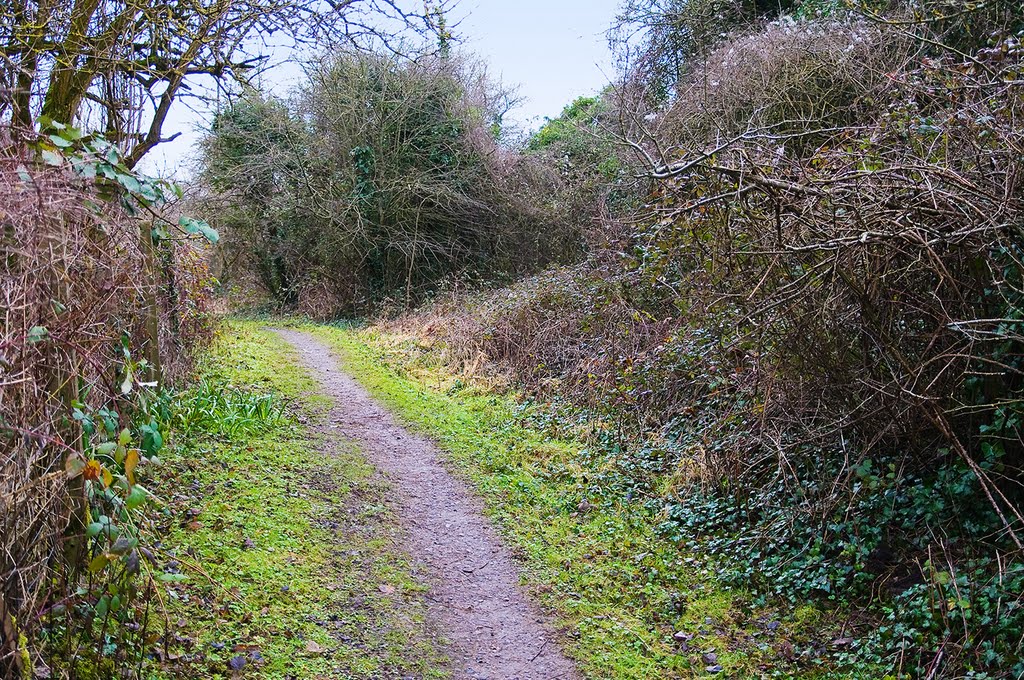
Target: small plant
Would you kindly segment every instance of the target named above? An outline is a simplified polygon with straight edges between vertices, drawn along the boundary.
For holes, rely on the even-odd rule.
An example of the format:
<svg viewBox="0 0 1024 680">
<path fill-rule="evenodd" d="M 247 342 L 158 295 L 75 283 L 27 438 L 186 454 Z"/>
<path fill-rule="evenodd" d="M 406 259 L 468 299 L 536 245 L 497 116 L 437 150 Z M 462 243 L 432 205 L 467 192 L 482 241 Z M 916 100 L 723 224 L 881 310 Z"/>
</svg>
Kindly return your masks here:
<svg viewBox="0 0 1024 680">
<path fill-rule="evenodd" d="M 145 363 L 132 363 L 126 349 L 127 359 L 119 401 L 97 408 L 81 402 L 73 403 L 73 417 L 83 435 L 84 450 L 69 453 L 64 468 L 72 491 L 73 517 L 65 544 L 67 591 L 43 612 L 43 637 L 48 647 L 46 655 L 52 665 L 62 669 L 67 662 L 71 677 L 79 677 L 91 668 L 98 673 L 125 672 L 140 665 L 145 652 L 159 636 L 153 625 L 152 599 L 157 582 L 181 578 L 177 573 L 161 571 L 152 544 L 154 515 L 151 508 L 161 504 L 139 480 L 144 468 L 157 465 L 167 434 L 167 396 L 138 383 L 133 377 L 146 370 Z M 127 423 L 120 413 L 130 414 Z"/>
<path fill-rule="evenodd" d="M 266 432 L 284 424 L 286 420 L 286 402 L 274 393 L 259 394 L 238 388 L 216 378 L 202 377 L 197 384 L 174 398 L 171 405 L 172 419 L 175 430 L 185 436 L 201 433 L 237 439 Z"/>
</svg>

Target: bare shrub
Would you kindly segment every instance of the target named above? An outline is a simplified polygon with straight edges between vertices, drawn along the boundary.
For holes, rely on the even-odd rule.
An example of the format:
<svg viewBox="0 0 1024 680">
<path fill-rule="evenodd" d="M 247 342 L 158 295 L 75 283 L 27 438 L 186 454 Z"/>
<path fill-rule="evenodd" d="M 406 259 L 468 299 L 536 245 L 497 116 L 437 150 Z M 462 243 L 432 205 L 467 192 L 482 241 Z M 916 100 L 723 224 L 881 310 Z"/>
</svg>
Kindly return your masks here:
<svg viewBox="0 0 1024 680">
<path fill-rule="evenodd" d="M 565 395 L 620 426 L 619 445 L 642 449 L 648 436 L 669 450 L 672 471 L 663 486 L 670 536 L 720 556 L 737 584 L 786 597 L 858 592 L 897 598 L 884 615 L 895 624 L 863 635 L 894 668 L 926 677 L 957 677 L 962 668 L 1020 669 L 1019 621 L 1024 463 L 1024 334 L 1021 329 L 1024 282 L 1021 103 L 1019 41 L 1010 35 L 967 57 L 880 24 L 775 25 L 725 44 L 680 88 L 678 100 L 655 121 L 636 114 L 629 121 L 652 123 L 630 140 L 651 167 L 648 202 L 629 219 L 629 231 L 573 270 L 560 270 L 439 308 L 419 320 L 419 333 L 461 365 L 480 356 L 538 396 Z M 959 615 L 953 589 L 985 615 L 972 620 Z M 898 628 L 932 641 L 920 646 L 892 632 Z"/>
<path fill-rule="evenodd" d="M 865 22 L 836 22 L 820 23 L 781 21 L 769 25 L 763 30 L 726 41 L 708 55 L 701 67 L 677 85 L 677 93 L 668 110 L 658 116 L 652 135 L 665 145 L 665 162 L 671 162 L 679 152 L 708 151 L 733 143 L 744 134 L 778 135 L 776 153 L 815 148 L 837 130 L 870 119 L 879 106 L 884 106 L 893 87 L 892 74 L 901 70 L 917 48 L 912 42 Z"/>
<path fill-rule="evenodd" d="M 67 461 L 82 455 L 87 445 L 81 424 L 72 414 L 76 408 L 108 408 L 129 413 L 125 391 L 126 366 L 136 366 L 147 355 L 144 306 L 149 295 L 160 301 L 160 336 L 166 376 L 182 376 L 188 368 L 192 347 L 209 333 L 205 309 L 207 274 L 198 256 L 188 245 L 164 251 L 164 260 L 155 273 L 147 269 L 140 247 L 140 223 L 98 196 L 92 184 L 67 168 L 38 166 L 33 154 L 7 144 L 0 156 L 0 314 L 4 315 L 0 330 L 0 494 L 0 675 L 26 678 L 42 652 L 38 632 L 57 606 L 75 605 L 77 581 L 83 568 L 82 482 L 65 471 Z"/>
</svg>

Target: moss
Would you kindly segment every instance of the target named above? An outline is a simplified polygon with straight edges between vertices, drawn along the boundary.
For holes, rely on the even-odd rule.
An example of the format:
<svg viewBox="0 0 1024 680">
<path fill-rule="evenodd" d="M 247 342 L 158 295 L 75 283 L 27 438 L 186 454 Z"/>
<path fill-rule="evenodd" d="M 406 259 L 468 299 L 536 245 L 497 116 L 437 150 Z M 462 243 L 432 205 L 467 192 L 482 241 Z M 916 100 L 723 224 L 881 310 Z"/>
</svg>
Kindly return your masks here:
<svg viewBox="0 0 1024 680">
<path fill-rule="evenodd" d="M 187 581 L 169 586 L 167 600 L 168 654 L 154 671 L 156 677 L 230 678 L 230 664 L 245 664 L 246 677 L 353 678 L 407 677 L 446 678 L 446 664 L 436 636 L 425 621 L 424 588 L 413 578 L 406 558 L 395 547 L 394 522 L 387 486 L 353 446 L 344 442 L 328 442 L 309 425 L 322 417 L 327 400 L 316 392 L 316 382 L 298 366 L 287 343 L 252 322 L 228 323 L 201 370 L 203 375 L 257 391 L 272 390 L 294 404 L 287 424 L 273 431 L 239 440 L 207 437 L 178 442 L 169 456 L 160 492 L 174 512 L 163 545 L 166 558 L 178 561 Z"/>
<path fill-rule="evenodd" d="M 19 630 L 18 633 L 18 642 L 17 647 L 20 658 L 20 672 L 24 680 L 31 680 L 33 673 L 33 662 L 28 647 L 28 639 L 26 635 Z M 18 630 L 16 626 L 16 619 L 12 616 L 10 618 L 13 629 Z"/>
</svg>

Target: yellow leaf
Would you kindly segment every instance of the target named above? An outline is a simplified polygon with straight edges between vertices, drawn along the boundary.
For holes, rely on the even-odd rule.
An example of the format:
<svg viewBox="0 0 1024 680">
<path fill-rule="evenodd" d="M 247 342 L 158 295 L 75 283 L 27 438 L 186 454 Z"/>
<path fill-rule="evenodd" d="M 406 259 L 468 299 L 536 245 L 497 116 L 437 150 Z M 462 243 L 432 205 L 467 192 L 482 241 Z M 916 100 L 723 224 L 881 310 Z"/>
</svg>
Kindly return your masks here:
<svg viewBox="0 0 1024 680">
<path fill-rule="evenodd" d="M 135 480 L 134 471 L 138 463 L 140 458 L 138 449 L 130 449 L 127 453 L 124 462 L 124 468 L 130 486 L 135 485 Z"/>
<path fill-rule="evenodd" d="M 102 475 L 103 483 L 105 487 L 110 487 L 113 481 L 113 477 L 109 470 L 103 467 L 102 471 Z"/>
<path fill-rule="evenodd" d="M 94 481 L 98 481 L 101 476 L 102 466 L 100 462 L 94 459 L 91 459 L 85 465 L 83 471 L 83 475 L 86 480 Z"/>
<path fill-rule="evenodd" d="M 89 571 L 93 573 L 96 573 L 100 571 L 109 563 L 109 559 L 106 554 L 101 553 L 94 558 L 90 563 L 88 567 Z"/>
</svg>

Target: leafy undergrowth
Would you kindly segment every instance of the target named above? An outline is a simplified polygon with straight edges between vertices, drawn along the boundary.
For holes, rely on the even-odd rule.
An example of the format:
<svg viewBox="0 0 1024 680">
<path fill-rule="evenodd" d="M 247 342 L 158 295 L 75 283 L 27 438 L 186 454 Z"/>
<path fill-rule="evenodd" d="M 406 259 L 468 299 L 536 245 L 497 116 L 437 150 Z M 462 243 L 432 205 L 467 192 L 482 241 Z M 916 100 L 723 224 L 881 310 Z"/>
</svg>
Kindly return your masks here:
<svg viewBox="0 0 1024 680">
<path fill-rule="evenodd" d="M 457 469 L 475 485 L 487 503 L 488 510 L 524 562 L 527 584 L 556 615 L 568 636 L 568 650 L 589 677 L 606 679 L 699 677 L 717 673 L 730 677 L 840 677 L 827 667 L 825 648 L 844 638 L 843 617 L 810 605 L 778 611 L 750 605 L 752 598 L 742 589 L 723 585 L 710 567 L 658 533 L 663 503 L 617 485 L 615 453 L 599 452 L 574 441 L 553 439 L 539 427 L 538 415 L 501 392 L 467 383 L 424 361 L 409 362 L 400 339 L 371 330 L 356 331 L 351 328 L 304 326 L 339 352 L 349 372 L 412 426 L 432 436 L 449 453 Z M 882 677 L 879 673 L 865 671 L 862 677 Z"/>
<path fill-rule="evenodd" d="M 182 580 L 168 585 L 166 645 L 154 664 L 155 677 L 378 678 L 441 678 L 445 664 L 435 637 L 424 622 L 423 588 L 416 583 L 404 558 L 396 552 L 388 489 L 351 445 L 329 440 L 312 426 L 323 416 L 327 399 L 316 394 L 316 383 L 296 364 L 287 344 L 274 334 L 248 322 L 229 323 L 202 368 L 202 378 L 175 408 L 177 439 L 158 492 L 169 504 L 161 549 Z"/>
</svg>

